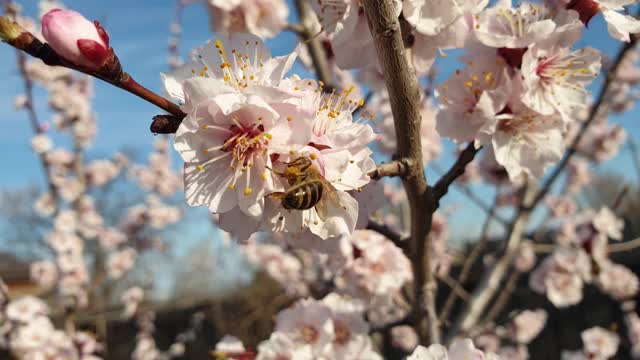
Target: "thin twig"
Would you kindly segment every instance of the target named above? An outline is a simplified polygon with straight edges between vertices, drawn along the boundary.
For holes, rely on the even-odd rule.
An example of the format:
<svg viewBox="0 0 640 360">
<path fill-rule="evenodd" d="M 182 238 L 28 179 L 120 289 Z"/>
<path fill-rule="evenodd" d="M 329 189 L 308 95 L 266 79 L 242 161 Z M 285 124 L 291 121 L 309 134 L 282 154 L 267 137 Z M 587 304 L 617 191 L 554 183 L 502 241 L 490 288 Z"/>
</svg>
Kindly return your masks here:
<svg viewBox="0 0 640 360">
<path fill-rule="evenodd" d="M 494 217 L 494 214 L 497 207 L 498 192 L 496 194 L 493 205 L 489 210 L 482 227 L 480 240 L 478 240 L 472 250 L 466 258 L 459 275 L 458 279 L 458 283 L 464 286 L 470 275 L 474 264 L 483 252 L 484 249 L 488 243 L 489 238 L 488 234 L 491 222 Z M 446 322 L 454 305 L 458 294 L 455 292 L 451 292 L 446 300 L 440 315 L 439 318 L 441 322 Z"/>
<path fill-rule="evenodd" d="M 181 110 L 178 105 L 148 89 L 138 83 L 127 73 L 123 71 L 117 56 L 113 53 L 113 49 L 109 49 L 110 54 L 108 59 L 103 66 L 96 70 L 80 66 L 72 63 L 59 56 L 49 45 L 40 41 L 32 34 L 22 28 L 22 32 L 17 38 L 7 41 L 8 44 L 36 58 L 40 59 L 46 64 L 52 66 L 60 66 L 75 70 L 100 79 L 135 95 L 151 103 L 177 117 L 182 118 L 186 116 Z"/>
<path fill-rule="evenodd" d="M 489 310 L 486 316 L 482 323 L 490 323 L 494 321 L 507 305 L 515 289 L 522 274 L 517 271 L 513 271 L 509 277 L 504 288 L 500 293 L 498 297 Z"/>
<path fill-rule="evenodd" d="M 33 84 L 29 76 L 26 71 L 26 59 L 23 53 L 19 51 L 16 51 L 17 55 L 17 61 L 19 70 L 24 83 L 26 102 L 25 106 L 28 113 L 31 126 L 33 133 L 37 135 L 43 133 L 43 130 L 39 121 L 35 108 L 33 93 Z M 49 169 L 50 167 L 45 157 L 46 153 L 38 154 L 38 156 L 48 189 L 53 201 L 54 207 L 54 216 L 58 208 L 58 192 L 56 187 L 52 180 Z"/>
<path fill-rule="evenodd" d="M 403 182 L 409 202 L 411 215 L 411 235 L 409 244 L 414 280 L 414 293 L 411 317 L 411 321 L 423 344 L 438 343 L 440 339 L 440 331 L 435 306 L 436 283 L 431 271 L 429 235 L 434 207 L 433 198 L 427 187 L 422 158 L 420 130 L 421 119 L 419 109 L 421 91 L 414 71 L 407 62 L 400 23 L 395 13 L 395 8 L 390 0 L 364 0 L 363 4 L 388 92 L 394 119 L 397 147 L 396 155 L 400 159 L 410 159 L 403 178 Z M 428 331 L 424 325 L 425 318 L 428 324 Z"/>
<path fill-rule="evenodd" d="M 638 182 L 640 182 L 640 151 L 636 140 L 632 137 L 631 136 L 628 140 L 628 144 L 632 159 L 633 164 L 636 171 Z"/>
<path fill-rule="evenodd" d="M 458 158 L 452 166 L 436 183 L 433 187 L 433 193 L 436 203 L 436 207 L 438 207 L 440 199 L 448 192 L 448 189 L 455 180 L 463 174 L 467 165 L 473 160 L 480 149 L 475 147 L 474 143 L 469 143 L 467 147 L 461 152 Z"/>
<path fill-rule="evenodd" d="M 397 232 L 386 224 L 378 222 L 374 220 L 370 219 L 368 223 L 366 228 L 373 231 L 377 232 L 391 240 L 394 244 L 402 249 L 406 249 L 408 242 L 409 238 Z"/>
<path fill-rule="evenodd" d="M 439 279 L 449 286 L 453 293 L 454 293 L 464 301 L 467 302 L 470 300 L 470 295 L 458 281 L 446 273 L 445 275 L 438 276 L 438 280 Z"/>
<path fill-rule="evenodd" d="M 316 35 L 316 34 L 312 33 L 311 25 L 313 20 L 313 12 L 308 1 L 306 0 L 295 0 L 296 8 L 300 21 L 299 28 L 297 32 L 303 39 L 306 45 L 313 63 L 317 78 L 324 84 L 323 90 L 330 92 L 335 88 L 333 84 L 333 77 L 328 62 L 328 58 L 325 50 Z"/>
<path fill-rule="evenodd" d="M 453 188 L 457 190 L 467 197 L 473 203 L 487 214 L 493 213 L 492 216 L 494 220 L 498 221 L 501 225 L 505 226 L 509 225 L 509 221 L 507 221 L 504 217 L 500 216 L 497 212 L 491 210 L 491 206 L 487 204 L 475 193 L 470 189 L 468 185 L 455 182 L 452 184 Z M 444 175 L 444 170 L 439 166 L 433 162 L 428 165 L 437 175 L 442 176 Z"/>
</svg>

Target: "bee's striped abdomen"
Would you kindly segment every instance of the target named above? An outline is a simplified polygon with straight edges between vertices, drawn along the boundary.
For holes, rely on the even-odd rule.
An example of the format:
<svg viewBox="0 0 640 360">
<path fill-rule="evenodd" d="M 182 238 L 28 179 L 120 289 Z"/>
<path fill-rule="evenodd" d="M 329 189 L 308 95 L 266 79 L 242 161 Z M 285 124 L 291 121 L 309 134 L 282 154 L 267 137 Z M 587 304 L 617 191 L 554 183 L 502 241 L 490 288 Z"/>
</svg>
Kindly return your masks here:
<svg viewBox="0 0 640 360">
<path fill-rule="evenodd" d="M 323 185 L 321 181 L 311 181 L 296 186 L 287 191 L 282 203 L 284 208 L 288 209 L 303 210 L 309 209 L 315 206 L 321 199 L 323 191 Z"/>
</svg>

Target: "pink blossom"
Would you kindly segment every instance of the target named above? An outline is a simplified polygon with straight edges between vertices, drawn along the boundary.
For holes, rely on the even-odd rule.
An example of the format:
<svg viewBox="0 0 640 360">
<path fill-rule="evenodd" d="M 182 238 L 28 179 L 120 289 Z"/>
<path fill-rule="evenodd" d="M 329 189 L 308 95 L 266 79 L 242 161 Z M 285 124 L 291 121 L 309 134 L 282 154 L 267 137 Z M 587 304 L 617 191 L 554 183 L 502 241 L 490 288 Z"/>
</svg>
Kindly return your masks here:
<svg viewBox="0 0 640 360">
<path fill-rule="evenodd" d="M 393 346 L 403 351 L 409 352 L 413 350 L 417 345 L 419 341 L 418 337 L 415 331 L 412 327 L 405 325 L 400 326 L 394 326 L 391 330 L 391 341 Z"/>
<path fill-rule="evenodd" d="M 516 8 L 512 7 L 511 0 L 503 0 L 496 3 L 496 5 L 480 13 L 474 25 L 475 35 L 482 43 L 488 46 L 496 48 L 508 48 L 512 49 L 525 48 L 533 43 L 544 39 L 552 33 L 556 26 L 554 22 L 550 17 L 549 10 L 539 4 L 531 3 L 523 3 Z"/>
<path fill-rule="evenodd" d="M 530 287 L 535 291 L 542 294 L 546 294 L 549 300 L 556 306 L 560 308 L 576 304 L 582 300 L 584 283 L 591 280 L 591 263 L 587 254 L 582 250 L 572 250 L 561 248 L 545 259 L 539 267 L 532 272 L 529 281 Z"/>
<path fill-rule="evenodd" d="M 460 143 L 473 141 L 482 127 L 504 109 L 510 96 L 512 80 L 503 66 L 504 62 L 493 53 L 491 54 L 478 54 L 479 60 L 463 70 L 457 70 L 452 76 L 437 87 L 435 94 L 441 108 L 436 117 L 436 129 L 440 136 L 449 138 L 456 143 Z"/>
<path fill-rule="evenodd" d="M 56 206 L 56 202 L 53 195 L 50 193 L 44 193 L 39 197 L 34 204 L 34 209 L 39 215 L 44 216 L 51 216 L 55 212 Z"/>
<path fill-rule="evenodd" d="M 568 196 L 549 196 L 544 200 L 549 209 L 551 213 L 555 217 L 565 217 L 573 214 L 577 211 L 577 206 L 572 198 Z"/>
<path fill-rule="evenodd" d="M 310 345 L 303 345 L 295 344 L 291 337 L 288 334 L 276 331 L 271 334 L 268 340 L 261 342 L 258 346 L 258 354 L 255 360 L 270 360 L 291 359 L 310 360 L 314 359 L 312 348 Z"/>
<path fill-rule="evenodd" d="M 314 354 L 322 354 L 330 350 L 334 337 L 334 325 L 331 317 L 332 313 L 330 308 L 321 302 L 311 299 L 298 301 L 291 307 L 282 311 L 277 315 L 275 331 L 287 334 L 297 346 L 310 345 Z"/>
<path fill-rule="evenodd" d="M 522 59 L 522 74 L 524 78 L 525 90 L 522 100 L 528 107 L 544 115 L 550 115 L 558 111 L 566 122 L 574 119 L 577 111 L 588 106 L 589 91 L 585 88 L 600 73 L 600 56 L 598 51 L 592 48 L 584 48 L 574 51 L 570 49 L 571 45 L 580 38 L 582 27 L 574 12 L 565 12 L 563 14 L 569 14 L 549 37 L 536 43 L 527 50 Z"/>
<path fill-rule="evenodd" d="M 88 164 L 85 170 L 88 178 L 89 183 L 94 186 L 101 186 L 105 184 L 113 179 L 118 175 L 119 171 L 118 167 L 112 162 L 108 160 L 95 160 Z"/>
<path fill-rule="evenodd" d="M 39 261 L 31 264 L 30 269 L 30 273 L 31 277 L 38 285 L 48 289 L 49 288 L 53 287 L 58 279 L 58 272 L 57 268 L 55 264 L 49 261 Z"/>
<path fill-rule="evenodd" d="M 601 11 L 607 24 L 607 29 L 610 36 L 618 40 L 628 42 L 630 41 L 630 33 L 636 33 L 640 32 L 640 22 L 632 16 L 619 13 L 620 10 L 625 10 L 624 6 L 632 5 L 634 1 L 590 0 L 572 0 L 566 7 L 576 11 L 580 14 L 580 18 L 583 23 L 587 24 L 591 18 Z"/>
<path fill-rule="evenodd" d="M 38 154 L 41 154 L 46 152 L 52 149 L 53 147 L 53 143 L 50 137 L 44 134 L 38 134 L 32 138 L 31 146 L 34 151 Z"/>
<path fill-rule="evenodd" d="M 404 284 L 412 279 L 411 267 L 409 261 L 401 250 L 383 236 L 373 231 L 367 230 L 356 230 L 350 238 L 355 249 L 352 263 L 343 269 L 336 280 L 338 287 L 344 291 L 365 299 L 373 295 L 387 295 L 399 290 Z"/>
<path fill-rule="evenodd" d="M 535 310 L 526 310 L 517 315 L 512 321 L 508 328 L 508 332 L 514 340 L 521 344 L 528 344 L 542 331 L 546 323 L 548 315 L 546 311 L 542 309 Z"/>
<path fill-rule="evenodd" d="M 131 248 L 126 248 L 120 251 L 110 254 L 107 260 L 107 271 L 110 278 L 117 279 L 121 278 L 128 271 L 134 266 L 137 257 L 137 253 L 135 249 Z"/>
<path fill-rule="evenodd" d="M 104 229 L 99 233 L 98 238 L 99 243 L 102 249 L 107 250 L 112 250 L 116 248 L 127 241 L 126 235 L 120 231 L 116 229 L 106 228 L 108 229 Z"/>
<path fill-rule="evenodd" d="M 124 318 L 130 318 L 136 313 L 138 306 L 144 298 L 144 290 L 136 286 L 137 287 L 132 287 L 128 289 L 122 294 L 121 299 L 122 303 L 125 305 L 124 314 Z"/>
<path fill-rule="evenodd" d="M 524 273 L 530 271 L 535 265 L 537 258 L 533 245 L 530 241 L 523 241 L 515 253 L 513 263 L 515 268 L 520 272 Z"/>
<path fill-rule="evenodd" d="M 255 244 L 251 243 L 243 247 L 243 248 L 250 262 L 263 268 L 263 270 L 283 286 L 289 293 L 301 296 L 305 296 L 308 290 L 306 285 L 302 280 L 302 265 L 298 259 L 287 252 L 283 251 L 279 246 L 268 244 Z"/>
<path fill-rule="evenodd" d="M 596 285 L 604 292 L 608 294 L 617 300 L 621 301 L 634 298 L 638 294 L 639 286 L 638 276 L 625 266 L 608 261 L 601 265 L 601 268 L 595 280 Z"/>
<path fill-rule="evenodd" d="M 496 359 L 495 354 L 485 353 L 475 347 L 471 339 L 458 339 L 453 341 L 448 349 L 439 344 L 433 344 L 427 348 L 421 345 L 417 347 L 411 355 L 406 359 L 409 360 L 473 360 Z"/>
<path fill-rule="evenodd" d="M 422 161 L 426 164 L 437 158 L 440 154 L 442 150 L 442 141 L 436 130 L 436 116 L 438 111 L 434 104 L 428 99 L 423 99 L 420 103 L 421 126 L 420 132 L 422 143 Z M 385 91 L 381 96 L 376 95 L 367 106 L 375 108 L 379 113 L 377 124 L 382 134 L 379 145 L 380 149 L 386 153 L 393 154 L 396 150 L 396 138 L 394 120 L 391 111 L 388 95 Z"/>
<path fill-rule="evenodd" d="M 285 1 L 281 0 L 208 0 L 208 8 L 211 19 L 212 28 L 214 32 L 246 32 L 254 34 L 264 39 L 270 38 L 275 36 L 285 27 L 289 13 L 288 7 Z"/>
<path fill-rule="evenodd" d="M 18 95 L 15 97 L 14 104 L 15 109 L 19 110 L 25 108 L 28 104 L 28 98 L 24 95 Z"/>
<path fill-rule="evenodd" d="M 103 65 L 109 55 L 109 38 L 105 30 L 96 22 L 91 22 L 75 11 L 69 10 L 54 9 L 45 14 L 42 19 L 42 34 L 52 48 L 62 57 L 69 61 L 90 69 L 97 69 Z"/>
<path fill-rule="evenodd" d="M 33 296 L 25 296 L 12 301 L 7 306 L 5 312 L 7 319 L 25 324 L 33 321 L 39 317 L 46 317 L 49 312 L 48 306 L 40 299 Z"/>
<path fill-rule="evenodd" d="M 599 327 L 593 327 L 582 332 L 581 336 L 585 352 L 589 358 L 606 359 L 612 358 L 617 353 L 620 340 L 618 335 L 603 328 Z"/>
</svg>

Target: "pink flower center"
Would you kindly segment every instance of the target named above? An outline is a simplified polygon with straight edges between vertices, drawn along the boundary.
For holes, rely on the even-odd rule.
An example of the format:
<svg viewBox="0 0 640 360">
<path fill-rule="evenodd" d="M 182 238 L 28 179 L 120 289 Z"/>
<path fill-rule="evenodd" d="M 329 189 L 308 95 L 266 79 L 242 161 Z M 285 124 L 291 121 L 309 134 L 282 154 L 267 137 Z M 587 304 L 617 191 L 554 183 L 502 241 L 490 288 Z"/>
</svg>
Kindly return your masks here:
<svg viewBox="0 0 640 360">
<path fill-rule="evenodd" d="M 313 327 L 309 325 L 307 325 L 301 328 L 301 335 L 304 342 L 309 344 L 313 344 L 317 341 L 319 337 L 319 333 L 316 328 Z"/>
<path fill-rule="evenodd" d="M 334 342 L 335 342 L 341 345 L 344 345 L 350 341 L 351 337 L 351 333 L 348 327 L 343 324 L 344 323 L 338 321 L 334 321 L 334 336 L 335 334 Z"/>
<path fill-rule="evenodd" d="M 265 147 L 268 143 L 271 137 L 269 133 L 264 133 L 264 126 L 256 124 L 250 128 L 246 128 L 239 124 L 233 124 L 229 129 L 231 133 L 229 138 L 225 142 L 221 150 L 227 152 L 232 152 L 235 161 L 232 166 L 239 164 L 243 167 L 252 166 L 254 155 L 263 153 Z"/>
</svg>

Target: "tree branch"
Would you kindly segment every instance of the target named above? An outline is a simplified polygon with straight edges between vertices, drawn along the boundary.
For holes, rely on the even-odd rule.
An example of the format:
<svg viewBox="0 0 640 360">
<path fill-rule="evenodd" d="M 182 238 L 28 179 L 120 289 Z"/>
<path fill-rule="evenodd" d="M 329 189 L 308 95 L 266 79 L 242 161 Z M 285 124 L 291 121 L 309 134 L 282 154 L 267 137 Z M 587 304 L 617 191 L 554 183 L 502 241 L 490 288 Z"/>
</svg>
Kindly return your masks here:
<svg viewBox="0 0 640 360">
<path fill-rule="evenodd" d="M 431 272 L 429 236 L 434 208 L 432 194 L 428 191 L 422 160 L 420 129 L 421 119 L 419 111 L 420 89 L 415 73 L 410 67 L 405 57 L 405 49 L 400 25 L 393 6 L 390 0 L 364 0 L 363 4 L 378 56 L 379 61 L 389 95 L 394 120 L 397 143 L 397 156 L 401 159 L 410 159 L 404 174 L 403 182 L 410 206 L 411 220 L 411 234 L 409 243 L 414 281 L 414 293 L 411 317 L 411 322 L 419 335 L 422 343 L 436 343 L 440 341 L 439 325 L 435 309 L 435 297 L 436 283 Z M 428 332 L 424 324 L 424 318 L 428 318 Z"/>
<path fill-rule="evenodd" d="M 378 180 L 384 177 L 404 177 L 407 173 L 408 169 L 411 165 L 411 159 L 406 159 L 404 160 L 394 160 L 388 163 L 383 163 L 378 165 L 376 169 L 368 174 L 370 178 L 374 180 Z"/>
<path fill-rule="evenodd" d="M 459 177 L 464 174 L 466 166 L 473 160 L 480 149 L 475 147 L 474 143 L 469 143 L 465 149 L 460 154 L 457 160 L 452 166 L 436 183 L 433 187 L 433 193 L 436 203 L 436 208 L 439 207 L 439 201 L 448 191 L 449 186 Z"/>
<path fill-rule="evenodd" d="M 482 253 L 488 242 L 489 238 L 489 234 L 488 234 L 491 222 L 494 218 L 494 213 L 497 207 L 497 200 L 498 194 L 496 194 L 496 198 L 491 208 L 490 208 L 482 227 L 481 236 L 480 240 L 475 245 L 466 258 L 459 275 L 458 282 L 463 287 L 471 273 L 473 266 Z M 441 322 L 445 322 L 449 317 L 451 311 L 454 305 L 458 294 L 455 292 L 451 292 L 445 302 L 445 304 L 440 314 L 439 318 Z"/>
<path fill-rule="evenodd" d="M 374 231 L 386 237 L 401 249 L 406 250 L 409 238 L 397 232 L 387 225 L 370 219 L 367 225 L 366 229 Z"/>
<path fill-rule="evenodd" d="M 110 57 L 100 69 L 96 70 L 89 69 L 72 63 L 67 61 L 61 57 L 47 44 L 40 41 L 32 34 L 20 28 L 22 31 L 18 37 L 6 42 L 11 46 L 41 60 L 46 64 L 52 66 L 60 66 L 72 69 L 100 79 L 135 95 L 179 118 L 186 116 L 176 104 L 155 93 L 136 82 L 130 75 L 123 71 L 120 62 L 110 47 Z M 14 22 L 14 26 L 18 26 Z"/>
<path fill-rule="evenodd" d="M 493 213 L 492 214 L 493 219 L 497 221 L 504 226 L 509 226 L 509 221 L 508 221 L 496 212 L 491 210 L 491 207 L 487 204 L 476 194 L 469 188 L 467 184 L 462 184 L 454 182 L 453 187 L 467 197 L 473 203 L 487 214 Z M 442 176 L 444 172 L 439 166 L 432 162 L 429 166 L 433 171 Z"/>
<path fill-rule="evenodd" d="M 34 134 L 41 134 L 43 130 L 38 119 L 35 109 L 33 93 L 33 83 L 26 71 L 26 59 L 23 53 L 19 51 L 16 51 L 17 55 L 17 61 L 19 70 L 24 83 L 25 93 L 27 101 L 25 106 L 28 113 L 32 130 Z M 51 178 L 51 175 L 49 170 L 50 166 L 45 157 L 46 153 L 37 154 L 41 165 L 46 183 L 54 204 L 54 216 L 58 210 L 58 192 L 56 187 Z"/>
<path fill-rule="evenodd" d="M 327 55 L 322 45 L 315 34 L 312 34 L 311 23 L 313 16 L 308 0 L 295 0 L 296 8 L 300 22 L 300 26 L 290 26 L 291 29 L 296 28 L 299 35 L 303 38 L 308 50 L 313 63 L 317 78 L 324 84 L 323 90 L 330 92 L 335 88 L 333 84 L 333 77 L 327 59 Z"/>
</svg>

